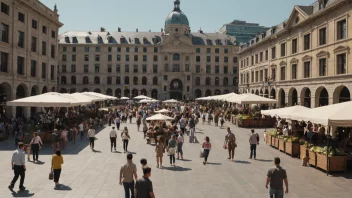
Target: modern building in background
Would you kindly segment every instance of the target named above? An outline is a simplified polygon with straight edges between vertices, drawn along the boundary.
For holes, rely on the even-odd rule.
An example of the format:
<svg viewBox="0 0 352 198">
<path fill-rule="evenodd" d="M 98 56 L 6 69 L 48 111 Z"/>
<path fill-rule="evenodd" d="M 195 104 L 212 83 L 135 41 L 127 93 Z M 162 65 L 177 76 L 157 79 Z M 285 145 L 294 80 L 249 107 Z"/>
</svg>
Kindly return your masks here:
<svg viewBox="0 0 352 198">
<path fill-rule="evenodd" d="M 34 112 L 35 108 L 30 109 L 21 107 L 6 107 L 5 103 L 8 101 L 42 93 L 50 91 L 56 91 L 57 86 L 58 44 L 58 30 L 63 24 L 59 22 L 59 16 L 56 8 L 52 10 L 48 8 L 38 0 L 0 0 L 0 23 L 1 27 L 0 42 L 0 114 L 29 117 L 31 111 Z"/>
<path fill-rule="evenodd" d="M 237 91 L 238 79 L 238 60 L 237 56 L 238 48 L 235 37 L 219 33 L 191 32 L 188 17 L 180 10 L 180 0 L 175 0 L 173 11 L 166 17 L 164 29 L 159 32 L 139 32 L 137 28 L 136 32 L 124 32 L 119 27 L 117 31 L 107 31 L 102 27 L 101 31 L 65 32 L 59 36 L 59 78 L 58 87 L 60 92 L 71 92 L 93 91 L 120 97 L 132 97 L 142 94 L 159 99 L 192 99 L 197 97 L 214 95 Z"/>
<path fill-rule="evenodd" d="M 254 38 L 257 34 L 261 34 L 263 32 L 267 31 L 269 28 L 260 25 L 255 23 L 248 23 L 245 21 L 235 20 L 230 23 L 223 25 L 223 26 L 219 31 L 220 33 L 232 36 L 234 36 L 236 39 L 237 44 L 246 43 L 250 40 Z"/>
<path fill-rule="evenodd" d="M 240 83 L 239 88 L 242 93 L 249 92 L 268 97 L 277 98 L 279 107 L 296 105 L 297 104 L 312 108 L 351 100 L 350 92 L 352 89 L 352 66 L 351 62 L 352 58 L 351 50 L 352 44 L 352 31 L 348 24 L 352 23 L 351 17 L 352 13 L 351 0 L 320 0 L 309 6 L 295 6 L 287 21 L 272 28 L 251 40 L 249 44 L 241 46 L 239 54 L 240 58 Z"/>
</svg>

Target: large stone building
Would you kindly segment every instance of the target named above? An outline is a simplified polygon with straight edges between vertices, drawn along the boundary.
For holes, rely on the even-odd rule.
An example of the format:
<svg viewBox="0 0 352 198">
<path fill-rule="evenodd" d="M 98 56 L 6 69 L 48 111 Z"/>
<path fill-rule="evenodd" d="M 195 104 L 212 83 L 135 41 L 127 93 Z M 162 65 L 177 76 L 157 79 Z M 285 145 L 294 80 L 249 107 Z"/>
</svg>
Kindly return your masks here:
<svg viewBox="0 0 352 198">
<path fill-rule="evenodd" d="M 24 116 L 29 117 L 30 113 L 29 108 L 23 108 L 19 107 L 15 108 L 5 106 L 6 101 L 43 93 L 44 92 L 55 91 L 57 86 L 58 44 L 58 30 L 62 25 L 59 21 L 59 16 L 56 7 L 54 11 L 48 8 L 38 0 L 0 0 L 0 23 L 1 27 L 0 42 L 0 114 Z"/>
<path fill-rule="evenodd" d="M 351 17 L 352 13 L 351 0 L 320 0 L 309 6 L 295 6 L 288 20 L 278 25 L 271 28 L 266 32 L 258 36 L 245 45 L 241 47 L 239 54 L 240 58 L 240 92 L 249 92 L 268 97 L 276 98 L 280 107 L 298 104 L 310 107 L 315 107 L 347 101 L 351 99 L 350 91 L 352 90 L 352 65 L 349 60 L 352 60 L 352 55 L 350 52 L 352 44 L 352 32 L 349 27 L 352 23 Z"/>
<path fill-rule="evenodd" d="M 225 24 L 220 28 L 219 32 L 227 35 L 234 36 L 236 39 L 237 44 L 246 43 L 250 40 L 254 38 L 257 34 L 259 34 L 268 30 L 269 28 L 260 25 L 256 23 L 248 23 L 245 21 L 235 20 L 230 23 Z"/>
<path fill-rule="evenodd" d="M 238 82 L 237 61 L 237 55 L 238 47 L 234 37 L 218 33 L 205 33 L 201 31 L 191 34 L 189 22 L 185 14 L 180 10 L 180 0 L 175 0 L 173 11 L 166 17 L 164 29 L 159 32 L 138 32 L 138 28 L 135 32 L 123 32 L 120 28 L 114 32 L 107 31 L 103 28 L 97 32 L 90 31 L 82 32 L 65 32 L 59 36 L 59 81 L 58 86 L 60 92 L 70 92 L 93 91 L 110 95 L 132 97 L 142 94 L 159 99 L 173 98 L 178 99 L 186 99 L 236 91 Z"/>
</svg>

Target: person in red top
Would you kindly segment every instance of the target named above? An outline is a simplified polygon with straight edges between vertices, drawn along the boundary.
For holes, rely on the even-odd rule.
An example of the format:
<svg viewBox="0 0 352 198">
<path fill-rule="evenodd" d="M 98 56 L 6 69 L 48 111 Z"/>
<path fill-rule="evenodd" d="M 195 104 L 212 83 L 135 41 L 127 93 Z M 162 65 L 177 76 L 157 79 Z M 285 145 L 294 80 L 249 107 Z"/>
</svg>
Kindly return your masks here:
<svg viewBox="0 0 352 198">
<path fill-rule="evenodd" d="M 210 140 L 208 136 L 207 135 L 204 139 L 204 141 L 202 145 L 203 151 L 203 155 L 204 159 L 203 164 L 204 166 L 207 162 L 207 161 L 211 147 L 211 145 Z"/>
</svg>

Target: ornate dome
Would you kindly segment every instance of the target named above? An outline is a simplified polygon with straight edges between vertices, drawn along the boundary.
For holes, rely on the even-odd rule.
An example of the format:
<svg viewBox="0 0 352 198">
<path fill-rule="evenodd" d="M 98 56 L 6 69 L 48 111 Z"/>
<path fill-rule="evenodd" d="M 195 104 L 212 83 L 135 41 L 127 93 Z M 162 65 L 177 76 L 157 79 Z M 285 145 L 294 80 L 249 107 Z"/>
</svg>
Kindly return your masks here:
<svg viewBox="0 0 352 198">
<path fill-rule="evenodd" d="M 165 21 L 165 26 L 175 24 L 185 25 L 189 26 L 189 22 L 187 17 L 180 9 L 180 2 L 179 0 L 175 0 L 174 5 L 174 9 L 167 17 Z"/>
</svg>

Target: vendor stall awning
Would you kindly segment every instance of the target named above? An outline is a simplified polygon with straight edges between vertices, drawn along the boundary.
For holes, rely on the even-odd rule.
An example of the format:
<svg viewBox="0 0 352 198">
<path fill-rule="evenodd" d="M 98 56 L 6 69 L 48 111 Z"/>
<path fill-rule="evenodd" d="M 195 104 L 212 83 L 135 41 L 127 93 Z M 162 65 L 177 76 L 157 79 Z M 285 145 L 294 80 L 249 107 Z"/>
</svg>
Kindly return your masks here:
<svg viewBox="0 0 352 198">
<path fill-rule="evenodd" d="M 168 100 L 163 101 L 163 103 L 179 103 L 179 101 L 172 99 Z"/>
<path fill-rule="evenodd" d="M 158 111 L 154 111 L 157 113 L 167 113 L 172 112 L 166 109 L 162 109 Z"/>
<path fill-rule="evenodd" d="M 150 117 L 149 117 L 145 120 L 152 120 L 150 121 L 155 120 L 173 120 L 173 118 L 160 114 L 155 114 L 157 115 L 154 115 Z"/>
<path fill-rule="evenodd" d="M 266 104 L 277 103 L 277 101 L 272 99 L 267 98 L 252 94 L 248 93 L 247 94 L 243 94 L 238 96 L 238 97 L 231 98 L 226 100 L 226 101 L 234 103 L 243 104 Z"/>
<path fill-rule="evenodd" d="M 138 102 L 139 103 L 151 103 L 160 102 L 158 100 L 152 99 L 144 99 Z"/>
<path fill-rule="evenodd" d="M 102 98 L 106 100 L 118 100 L 118 99 L 117 97 L 105 95 L 100 93 L 92 92 L 85 92 L 81 93 L 89 96 L 94 96 Z"/>
<path fill-rule="evenodd" d="M 133 98 L 134 99 L 152 99 L 152 98 L 142 95 L 140 95 Z"/>
<path fill-rule="evenodd" d="M 291 119 L 291 115 L 294 114 L 300 113 L 303 114 L 307 111 L 311 109 L 303 106 L 297 105 L 295 106 L 287 107 L 278 109 L 264 110 L 261 111 L 262 114 L 265 115 L 274 117 L 275 116 L 282 118 Z"/>
<path fill-rule="evenodd" d="M 92 104 L 92 102 L 101 101 L 105 101 L 106 99 L 96 96 L 88 94 L 78 93 L 73 93 L 71 94 L 62 94 L 63 96 L 72 97 L 77 100 L 82 101 L 90 101 Z"/>
</svg>

